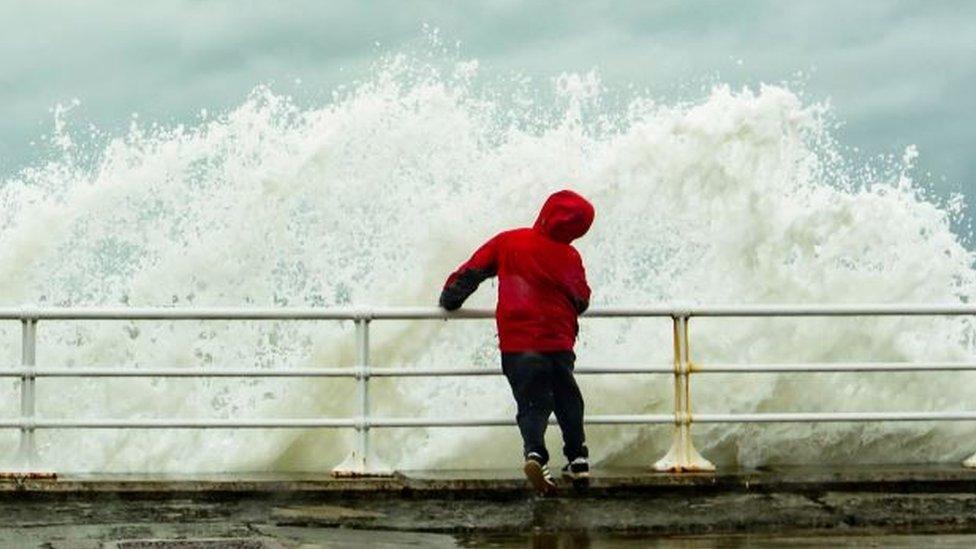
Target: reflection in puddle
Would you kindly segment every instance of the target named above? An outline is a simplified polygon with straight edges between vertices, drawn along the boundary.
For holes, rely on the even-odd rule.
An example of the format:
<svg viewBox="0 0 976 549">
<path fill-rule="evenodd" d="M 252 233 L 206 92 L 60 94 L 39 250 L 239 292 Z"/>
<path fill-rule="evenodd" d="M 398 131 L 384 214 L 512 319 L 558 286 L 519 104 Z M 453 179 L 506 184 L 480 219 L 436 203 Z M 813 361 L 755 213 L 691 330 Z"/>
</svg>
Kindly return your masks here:
<svg viewBox="0 0 976 549">
<path fill-rule="evenodd" d="M 458 538 L 458 546 L 468 548 L 518 549 L 634 549 L 641 548 L 664 549 L 767 549 L 783 547 L 817 548 L 826 547 L 844 548 L 865 547 L 880 547 L 900 549 L 937 546 L 941 548 L 976 548 L 976 535 L 970 534 L 935 535 L 873 535 L 855 536 L 805 535 L 720 535 L 673 537 L 658 537 L 648 534 L 642 535 L 634 534 L 626 535 L 580 532 L 538 532 L 524 535 L 504 534 Z"/>
</svg>

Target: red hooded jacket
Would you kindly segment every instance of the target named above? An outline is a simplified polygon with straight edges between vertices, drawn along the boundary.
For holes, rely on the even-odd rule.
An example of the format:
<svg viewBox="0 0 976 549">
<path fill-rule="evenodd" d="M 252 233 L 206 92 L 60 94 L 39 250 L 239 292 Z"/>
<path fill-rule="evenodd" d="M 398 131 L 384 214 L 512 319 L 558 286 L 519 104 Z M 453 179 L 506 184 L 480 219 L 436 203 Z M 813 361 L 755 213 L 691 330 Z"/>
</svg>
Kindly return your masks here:
<svg viewBox="0 0 976 549">
<path fill-rule="evenodd" d="M 440 298 L 440 305 L 447 310 L 457 310 L 483 280 L 497 275 L 499 279 L 498 302 L 495 310 L 501 352 L 548 352 L 572 350 L 578 330 L 577 317 L 588 308 L 590 294 L 581 257 L 569 243 L 586 233 L 594 220 L 594 208 L 586 199 L 572 191 L 564 190 L 549 196 L 532 228 L 520 228 L 500 233 L 482 246 L 448 278 Z"/>
</svg>

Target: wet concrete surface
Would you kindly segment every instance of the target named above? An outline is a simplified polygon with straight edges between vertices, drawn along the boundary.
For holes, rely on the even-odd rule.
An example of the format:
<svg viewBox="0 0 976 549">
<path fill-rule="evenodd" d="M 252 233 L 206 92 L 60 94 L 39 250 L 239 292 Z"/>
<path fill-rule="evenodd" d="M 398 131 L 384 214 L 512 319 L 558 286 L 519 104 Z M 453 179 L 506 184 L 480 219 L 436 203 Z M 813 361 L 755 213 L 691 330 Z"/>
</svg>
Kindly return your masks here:
<svg viewBox="0 0 976 549">
<path fill-rule="evenodd" d="M 924 548 L 970 549 L 976 545 L 976 535 L 815 535 L 799 536 L 757 535 L 725 535 L 658 537 L 634 536 L 594 536 L 537 534 L 519 538 L 487 539 L 474 542 L 484 545 L 467 545 L 464 541 L 460 547 L 490 547 L 498 549 L 530 548 L 535 549 L 634 549 L 642 548 L 657 549 L 766 549 L 790 547 L 809 548 L 860 548 L 869 547 L 891 549 Z"/>
<path fill-rule="evenodd" d="M 937 534 L 943 546 L 976 546 L 976 508 L 976 472 L 953 466 L 913 466 L 909 467 L 791 468 L 728 472 L 715 475 L 665 475 L 638 470 L 598 471 L 591 489 L 580 492 L 567 488 L 556 498 L 541 499 L 529 493 L 517 471 L 414 472 L 387 479 L 336 480 L 327 475 L 205 475 L 190 477 L 76 475 L 50 480 L 0 480 L 0 547 L 529 547 L 773 547 L 774 540 L 817 540 L 829 535 L 832 546 L 865 546 L 884 538 L 887 546 L 924 540 L 927 547 L 938 539 L 920 534 Z M 195 545 L 165 545 L 163 540 L 197 540 Z"/>
<path fill-rule="evenodd" d="M 55 479 L 12 474 L 0 476 L 0 500 L 14 493 L 42 494 L 127 493 L 175 494 L 180 493 L 308 493 L 342 495 L 364 494 L 368 497 L 398 495 L 482 495 L 493 498 L 524 496 L 527 487 L 519 469 L 501 470 L 402 471 L 386 477 L 337 478 L 328 473 L 259 473 L 207 474 L 58 474 Z M 646 468 L 623 468 L 595 471 L 590 494 L 611 495 L 626 493 L 659 493 L 673 491 L 686 494 L 728 491 L 791 491 L 856 488 L 862 490 L 976 489 L 976 469 L 968 469 L 955 464 L 922 464 L 924 465 L 826 467 L 822 466 L 791 466 L 728 470 L 711 473 L 659 473 Z"/>
</svg>

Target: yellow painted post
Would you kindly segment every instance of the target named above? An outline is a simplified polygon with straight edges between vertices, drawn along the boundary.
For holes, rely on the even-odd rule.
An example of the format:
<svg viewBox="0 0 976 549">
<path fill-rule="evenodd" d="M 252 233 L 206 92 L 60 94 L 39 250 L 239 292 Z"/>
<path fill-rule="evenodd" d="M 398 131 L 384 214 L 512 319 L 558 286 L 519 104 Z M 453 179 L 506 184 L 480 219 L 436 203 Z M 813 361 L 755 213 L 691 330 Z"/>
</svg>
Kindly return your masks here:
<svg viewBox="0 0 976 549">
<path fill-rule="evenodd" d="M 674 367 L 674 388 L 675 424 L 672 435 L 672 444 L 667 454 L 654 464 L 654 470 L 673 472 L 698 471 L 715 471 L 714 465 L 700 454 L 694 446 L 690 431 L 692 420 L 690 389 L 690 376 L 691 372 L 690 349 L 688 334 L 688 315 L 673 316 Z"/>
</svg>

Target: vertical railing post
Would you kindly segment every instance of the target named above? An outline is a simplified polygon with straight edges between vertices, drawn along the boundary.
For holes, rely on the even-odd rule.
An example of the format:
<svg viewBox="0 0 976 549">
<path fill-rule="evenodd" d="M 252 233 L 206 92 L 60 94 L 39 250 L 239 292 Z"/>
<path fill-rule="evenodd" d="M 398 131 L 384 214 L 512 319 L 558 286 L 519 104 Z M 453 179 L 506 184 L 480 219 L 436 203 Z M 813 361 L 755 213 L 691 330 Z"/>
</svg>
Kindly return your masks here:
<svg viewBox="0 0 976 549">
<path fill-rule="evenodd" d="M 383 476 L 391 474 L 380 468 L 375 459 L 371 456 L 370 439 L 370 420 L 371 416 L 370 395 L 370 351 L 369 332 L 370 318 L 364 315 L 355 319 L 356 349 L 356 365 L 357 400 L 359 419 L 356 429 L 356 441 L 355 448 L 345 460 L 332 470 L 333 476 Z"/>
<path fill-rule="evenodd" d="M 672 444 L 666 455 L 654 464 L 654 469 L 660 471 L 680 472 L 687 471 L 714 471 L 714 465 L 702 456 L 694 446 L 690 431 L 692 419 L 690 388 L 690 376 L 691 372 L 690 349 L 688 334 L 688 321 L 690 317 L 686 313 L 673 316 L 674 373 L 674 392 L 675 424 L 672 435 Z"/>
<path fill-rule="evenodd" d="M 365 318 L 356 319 L 356 350 L 358 374 L 357 378 L 357 389 L 360 419 L 360 425 L 357 432 L 358 467 L 362 473 L 368 472 L 370 463 L 369 432 L 370 408 L 369 388 L 370 376 L 369 367 L 370 363 L 369 356 L 369 320 Z"/>
<path fill-rule="evenodd" d="M 37 318 L 24 317 L 22 321 L 22 355 L 21 364 L 22 370 L 21 379 L 21 420 L 19 452 L 19 457 L 21 465 L 25 471 L 31 471 L 37 462 L 34 423 L 35 419 L 36 401 L 35 387 L 36 377 L 34 372 L 36 363 L 36 336 Z"/>
</svg>

